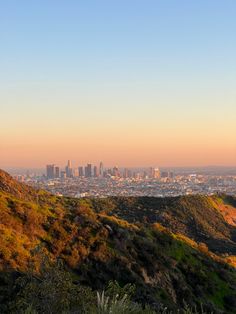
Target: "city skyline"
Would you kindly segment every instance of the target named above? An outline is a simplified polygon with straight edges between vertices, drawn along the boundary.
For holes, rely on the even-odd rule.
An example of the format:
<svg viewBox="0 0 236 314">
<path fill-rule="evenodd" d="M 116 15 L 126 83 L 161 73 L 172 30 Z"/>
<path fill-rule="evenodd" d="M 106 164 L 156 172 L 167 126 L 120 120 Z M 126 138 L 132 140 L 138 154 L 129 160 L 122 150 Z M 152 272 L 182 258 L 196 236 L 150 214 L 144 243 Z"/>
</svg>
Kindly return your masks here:
<svg viewBox="0 0 236 314">
<path fill-rule="evenodd" d="M 56 158 L 59 165 L 69 156 L 73 156 L 73 162 L 84 163 L 91 159 L 91 163 L 102 159 L 106 165 L 117 164 L 127 167 L 143 167 L 156 164 L 163 167 L 220 165 L 218 166 L 236 166 L 236 127 L 235 122 L 236 110 L 235 101 L 236 69 L 235 65 L 236 45 L 234 38 L 236 29 L 236 1 L 185 1 L 141 1 L 137 0 L 113 2 L 107 0 L 88 2 L 71 0 L 65 3 L 53 0 L 49 2 L 44 0 L 38 3 L 27 0 L 19 1 L 15 0 L 1 4 L 0 32 L 2 47 L 0 54 L 0 85 L 1 121 L 0 128 L 0 164 L 2 168 L 17 167 L 43 168 L 45 164 Z"/>
<path fill-rule="evenodd" d="M 69 159 L 68 162 L 61 168 L 54 164 L 47 165 L 43 173 L 36 173 L 33 171 L 17 172 L 13 175 L 17 180 L 40 189 L 46 190 L 58 196 L 68 196 L 78 198 L 89 197 L 102 198 L 110 196 L 139 196 L 162 197 L 199 194 L 204 195 L 213 195 L 217 193 L 221 194 L 236 195 L 236 169 L 209 168 L 203 169 L 169 169 L 149 167 L 140 169 L 134 168 L 122 168 L 117 166 L 107 167 L 101 162 L 97 165 L 88 164 L 84 166 L 74 166 Z"/>
<path fill-rule="evenodd" d="M 153 167 L 151 166 L 147 168 L 141 170 L 141 172 L 135 171 L 131 168 L 124 168 L 116 166 L 109 167 L 105 167 L 103 162 L 101 161 L 97 164 L 88 163 L 85 165 L 72 165 L 71 160 L 68 160 L 66 166 L 60 168 L 56 163 L 46 165 L 46 172 L 45 177 L 48 179 L 57 179 L 61 178 L 62 179 L 78 177 L 83 177 L 87 178 L 96 177 L 94 178 L 103 177 L 114 177 L 133 178 L 137 177 L 148 178 L 160 178 L 163 173 L 165 177 L 173 176 L 173 173 L 169 172 L 161 172 L 159 167 Z"/>
<path fill-rule="evenodd" d="M 236 169 L 236 164 L 209 164 L 205 163 L 199 164 L 190 164 L 186 163 L 186 164 L 182 163 L 178 164 L 171 163 L 165 164 L 166 163 L 160 164 L 156 162 L 139 164 L 134 162 L 134 163 L 119 164 L 114 162 L 109 162 L 105 167 L 110 168 L 116 165 L 123 169 L 125 168 L 136 169 L 142 169 L 150 167 L 150 165 L 154 167 L 158 167 L 166 169 L 195 169 L 217 168 L 221 169 Z M 39 170 L 43 171 L 45 168 L 45 164 L 54 164 L 52 159 L 49 163 L 47 159 L 45 162 L 39 163 L 31 163 L 27 164 L 23 163 L 22 165 L 16 164 L 2 163 L 1 168 L 11 172 L 13 170 L 28 170 L 26 169 L 35 170 Z M 74 167 L 84 166 L 89 163 L 93 165 L 98 165 L 99 162 L 95 160 L 93 161 L 89 160 L 89 162 L 84 160 L 83 162 L 74 160 L 71 161 L 75 165 Z M 55 162 L 55 165 L 61 168 L 65 167 L 63 160 L 59 162 Z"/>
</svg>

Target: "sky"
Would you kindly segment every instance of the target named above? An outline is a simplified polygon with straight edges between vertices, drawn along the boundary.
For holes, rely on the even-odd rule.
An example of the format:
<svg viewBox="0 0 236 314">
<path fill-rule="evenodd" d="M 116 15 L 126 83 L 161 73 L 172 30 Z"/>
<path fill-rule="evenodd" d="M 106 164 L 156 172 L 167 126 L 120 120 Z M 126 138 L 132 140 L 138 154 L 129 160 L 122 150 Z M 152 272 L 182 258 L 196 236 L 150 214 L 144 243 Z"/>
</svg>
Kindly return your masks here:
<svg viewBox="0 0 236 314">
<path fill-rule="evenodd" d="M 0 167 L 42 167 L 49 163 L 64 165 L 69 158 L 75 165 L 103 161 L 105 165 L 136 166 L 205 166 L 209 165 L 236 166 L 236 60 L 236 0 L 230 0 L 141 0 L 49 0 L 34 1 L 30 0 L 0 0 Z"/>
</svg>

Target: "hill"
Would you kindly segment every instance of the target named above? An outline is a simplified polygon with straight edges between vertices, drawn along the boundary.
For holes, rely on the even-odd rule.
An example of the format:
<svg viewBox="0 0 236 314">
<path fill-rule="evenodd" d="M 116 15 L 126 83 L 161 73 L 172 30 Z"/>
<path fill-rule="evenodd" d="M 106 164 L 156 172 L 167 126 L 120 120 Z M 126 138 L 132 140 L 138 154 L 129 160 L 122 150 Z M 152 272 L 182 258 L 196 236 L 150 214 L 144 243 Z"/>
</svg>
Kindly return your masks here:
<svg viewBox="0 0 236 314">
<path fill-rule="evenodd" d="M 26 200 L 30 200 L 34 199 L 35 200 L 37 196 L 37 191 L 36 191 L 32 188 L 24 184 L 20 183 L 12 178 L 8 173 L 0 169 L 0 191 L 3 192 L 9 193 L 11 195 L 20 199 Z"/>
<path fill-rule="evenodd" d="M 132 223 L 142 222 L 150 223 L 159 222 L 170 230 L 175 233 L 180 233 L 198 242 L 204 242 L 208 246 L 210 250 L 218 254 L 226 253 L 236 255 L 236 199 L 230 196 L 224 195 L 205 196 L 199 195 L 193 195 L 189 196 L 183 196 L 168 198 L 140 197 L 118 198 L 111 198 L 109 205 L 106 206 L 102 200 L 94 201 L 93 205 L 98 210 L 103 212 L 106 207 L 106 212 L 112 215 L 115 215 Z"/>
<path fill-rule="evenodd" d="M 20 287 L 16 285 L 16 279 L 38 269 L 41 261 L 41 253 L 36 255 L 39 246 L 52 262 L 59 258 L 63 260 L 74 281 L 97 290 L 102 290 L 110 280 L 116 279 L 122 286 L 128 283 L 136 284 L 137 289 L 133 299 L 142 304 L 150 304 L 155 308 L 162 303 L 175 311 L 183 306 L 185 300 L 192 306 L 203 304 L 204 308 L 215 313 L 234 313 L 236 296 L 236 273 L 233 265 L 233 257 L 224 257 L 221 253 L 235 254 L 235 227 L 227 223 L 218 204 L 229 204 L 233 209 L 235 200 L 224 196 L 205 197 L 199 196 L 168 199 L 140 198 L 75 199 L 55 196 L 43 191 L 36 191 L 15 181 L 7 173 L 0 171 L 0 266 L 1 312 L 9 312 L 8 304 L 18 296 Z"/>
</svg>

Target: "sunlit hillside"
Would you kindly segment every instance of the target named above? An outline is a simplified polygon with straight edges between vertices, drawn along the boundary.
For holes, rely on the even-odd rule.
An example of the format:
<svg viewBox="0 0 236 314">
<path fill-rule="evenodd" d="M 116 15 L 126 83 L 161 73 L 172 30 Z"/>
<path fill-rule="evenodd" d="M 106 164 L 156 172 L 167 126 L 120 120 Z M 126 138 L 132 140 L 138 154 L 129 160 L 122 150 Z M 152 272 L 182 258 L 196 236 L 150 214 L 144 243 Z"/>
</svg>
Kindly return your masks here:
<svg viewBox="0 0 236 314">
<path fill-rule="evenodd" d="M 94 291 L 102 291 L 108 284 L 110 280 L 116 280 L 121 287 L 127 284 L 133 284 L 136 288 L 132 298 L 133 302 L 143 305 L 149 305 L 157 313 L 162 305 L 175 313 L 187 302 L 190 307 L 204 308 L 208 313 L 234 313 L 236 294 L 235 248 L 235 226 L 229 224 L 222 214 L 222 204 L 235 210 L 235 199 L 220 195 L 211 197 L 193 196 L 166 199 L 140 198 L 75 199 L 55 196 L 43 191 L 36 191 L 15 181 L 6 172 L 0 171 L 0 266 L 1 312 L 9 313 L 10 309 L 14 309 L 15 313 L 26 310 L 31 305 L 28 299 L 24 299 L 24 286 L 19 282 L 25 278 L 42 278 L 41 267 L 46 257 L 53 266 L 62 260 L 64 269 L 72 279 L 66 289 L 70 296 L 75 286 L 88 287 L 92 297 Z M 60 291 L 64 289 L 67 276 L 62 272 L 63 280 L 57 278 L 61 285 Z M 39 283 L 30 286 L 34 291 L 44 279 L 34 279 Z M 48 294 L 53 294 L 53 278 Z M 34 300 L 32 295 L 32 304 L 39 304 Z M 73 308 L 70 302 L 67 309 Z"/>
</svg>

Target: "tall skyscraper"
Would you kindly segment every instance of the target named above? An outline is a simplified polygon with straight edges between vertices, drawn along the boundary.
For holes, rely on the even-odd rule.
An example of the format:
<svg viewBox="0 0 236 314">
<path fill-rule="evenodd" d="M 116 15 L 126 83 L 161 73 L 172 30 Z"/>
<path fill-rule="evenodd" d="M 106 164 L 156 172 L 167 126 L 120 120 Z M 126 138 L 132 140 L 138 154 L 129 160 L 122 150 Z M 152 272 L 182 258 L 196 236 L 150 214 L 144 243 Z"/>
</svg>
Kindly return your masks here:
<svg viewBox="0 0 236 314">
<path fill-rule="evenodd" d="M 66 176 L 69 178 L 73 177 L 73 170 L 71 166 L 71 162 L 69 159 L 67 165 L 65 169 L 66 172 Z"/>
<path fill-rule="evenodd" d="M 47 165 L 46 168 L 46 174 L 48 179 L 54 179 L 55 175 L 55 165 L 53 164 L 49 165 Z"/>
<path fill-rule="evenodd" d="M 103 176 L 104 172 L 104 167 L 103 162 L 100 162 L 99 169 L 99 176 Z"/>
<path fill-rule="evenodd" d="M 59 178 L 60 176 L 60 169 L 57 165 L 57 167 L 55 167 L 55 178 Z"/>
<path fill-rule="evenodd" d="M 78 169 L 79 173 L 79 177 L 83 177 L 84 175 L 84 171 L 83 167 L 79 167 Z"/>
<path fill-rule="evenodd" d="M 98 177 L 99 175 L 99 171 L 97 166 L 94 166 L 94 173 L 93 171 L 94 177 Z"/>
<path fill-rule="evenodd" d="M 87 164 L 87 166 L 85 168 L 85 177 L 92 177 L 92 164 Z"/>
<path fill-rule="evenodd" d="M 73 169 L 73 177 L 78 177 L 79 175 L 79 173 L 78 168 L 74 168 L 76 169 Z"/>
<path fill-rule="evenodd" d="M 92 177 L 92 164 L 88 164 L 87 166 L 88 170 L 88 177 Z"/>
</svg>

